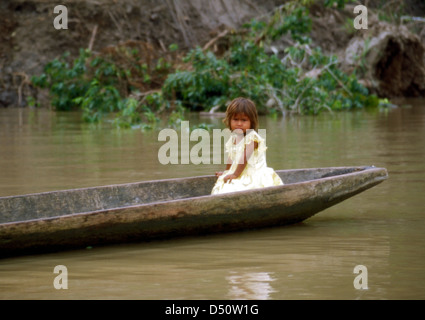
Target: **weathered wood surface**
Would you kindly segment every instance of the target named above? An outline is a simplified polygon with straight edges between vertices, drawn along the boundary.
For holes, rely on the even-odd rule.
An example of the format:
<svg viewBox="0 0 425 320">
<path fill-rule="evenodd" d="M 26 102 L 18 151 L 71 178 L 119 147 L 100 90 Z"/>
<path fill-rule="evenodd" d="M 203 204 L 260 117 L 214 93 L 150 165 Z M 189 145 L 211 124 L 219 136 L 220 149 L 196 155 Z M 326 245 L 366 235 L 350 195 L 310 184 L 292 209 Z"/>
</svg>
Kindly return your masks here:
<svg viewBox="0 0 425 320">
<path fill-rule="evenodd" d="M 300 222 L 333 205 L 376 185 L 388 177 L 386 169 L 371 167 L 342 167 L 332 168 L 285 170 L 277 171 L 286 185 L 280 186 L 211 196 L 210 193 L 216 178 L 212 176 L 161 180 L 110 186 L 59 191 L 28 195 L 0 198 L 0 258 L 17 254 L 42 252 L 108 244 L 130 242 L 185 235 L 189 235 L 282 225 Z"/>
</svg>

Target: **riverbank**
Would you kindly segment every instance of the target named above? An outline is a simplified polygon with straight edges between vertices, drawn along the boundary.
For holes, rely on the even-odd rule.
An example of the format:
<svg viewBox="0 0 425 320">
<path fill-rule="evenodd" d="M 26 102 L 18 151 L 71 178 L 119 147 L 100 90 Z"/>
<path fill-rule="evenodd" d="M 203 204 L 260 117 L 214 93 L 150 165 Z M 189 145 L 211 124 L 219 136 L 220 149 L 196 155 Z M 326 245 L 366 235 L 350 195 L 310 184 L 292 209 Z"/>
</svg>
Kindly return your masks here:
<svg viewBox="0 0 425 320">
<path fill-rule="evenodd" d="M 183 53 L 197 45 L 206 46 L 215 51 L 226 50 L 226 31 L 236 30 L 252 19 L 266 16 L 282 3 L 270 0 L 256 4 L 248 0 L 215 1 L 179 3 L 175 1 L 145 1 L 125 0 L 118 4 L 114 1 L 70 1 L 66 3 L 69 15 L 68 30 L 56 30 L 52 23 L 57 15 L 53 12 L 54 4 L 38 0 L 15 0 L 0 4 L 1 14 L 0 37 L 2 44 L 0 51 L 0 107 L 26 106 L 32 102 L 33 96 L 42 100 L 45 93 L 36 91 L 29 81 L 33 75 L 40 75 L 45 65 L 69 50 L 71 59 L 77 57 L 81 48 L 89 48 L 95 52 L 115 50 L 120 44 L 129 42 L 138 47 L 147 48 L 157 56 L 165 55 L 170 45 L 176 44 Z M 326 54 L 336 54 L 343 68 L 348 71 L 358 67 L 362 83 L 381 97 L 416 97 L 425 96 L 424 80 L 425 76 L 424 57 L 425 27 L 422 21 L 407 18 L 401 19 L 401 14 L 411 17 L 424 17 L 425 6 L 420 0 L 396 1 L 382 5 L 380 1 L 360 1 L 368 7 L 368 30 L 355 30 L 352 25 L 355 16 L 352 5 L 346 5 L 345 9 L 325 8 L 320 0 L 309 8 L 313 24 L 311 34 L 314 46 L 320 46 Z M 289 37 L 283 37 L 273 42 L 269 52 L 283 52 L 288 45 Z M 375 52 L 384 52 L 379 57 Z M 372 54 L 365 55 L 369 49 Z"/>
</svg>

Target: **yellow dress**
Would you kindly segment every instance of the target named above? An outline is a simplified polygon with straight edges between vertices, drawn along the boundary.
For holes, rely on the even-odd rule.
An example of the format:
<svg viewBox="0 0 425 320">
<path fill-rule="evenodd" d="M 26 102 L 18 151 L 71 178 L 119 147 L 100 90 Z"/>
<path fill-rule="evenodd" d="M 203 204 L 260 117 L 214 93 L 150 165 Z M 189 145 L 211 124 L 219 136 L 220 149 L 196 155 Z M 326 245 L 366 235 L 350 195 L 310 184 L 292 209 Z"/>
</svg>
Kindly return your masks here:
<svg viewBox="0 0 425 320">
<path fill-rule="evenodd" d="M 230 138 L 225 145 L 225 149 L 229 156 L 232 162 L 230 169 L 223 172 L 216 182 L 212 190 L 211 194 L 218 194 L 274 186 L 283 185 L 283 182 L 276 172 L 272 168 L 267 167 L 266 158 L 266 147 L 264 139 L 255 131 L 251 130 L 241 141 L 236 144 L 236 134 L 232 134 Z M 226 175 L 235 172 L 239 162 L 244 153 L 245 146 L 251 143 L 253 141 L 257 142 L 258 146 L 251 155 L 245 168 L 238 178 L 226 183 L 222 180 Z"/>
</svg>

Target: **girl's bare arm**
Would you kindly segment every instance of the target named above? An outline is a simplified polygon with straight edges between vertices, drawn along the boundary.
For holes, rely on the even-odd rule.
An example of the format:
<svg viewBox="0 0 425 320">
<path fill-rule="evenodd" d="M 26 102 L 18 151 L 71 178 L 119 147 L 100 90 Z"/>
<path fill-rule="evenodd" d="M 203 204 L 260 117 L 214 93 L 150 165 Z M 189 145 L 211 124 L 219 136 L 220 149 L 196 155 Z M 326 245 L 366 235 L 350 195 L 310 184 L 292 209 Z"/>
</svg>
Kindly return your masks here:
<svg viewBox="0 0 425 320">
<path fill-rule="evenodd" d="M 232 164 L 232 162 L 230 158 L 229 156 L 227 161 L 225 170 L 229 170 Z M 216 177 L 222 176 L 221 175 L 224 173 L 222 172 L 217 172 L 215 173 Z"/>
<path fill-rule="evenodd" d="M 237 167 L 234 173 L 226 175 L 223 179 L 224 182 L 228 182 L 227 181 L 231 182 L 232 179 L 234 179 L 238 178 L 245 168 L 247 164 L 249 159 L 254 151 L 258 146 L 257 142 L 253 141 L 245 147 L 244 151 L 243 158 L 240 159 Z"/>
</svg>

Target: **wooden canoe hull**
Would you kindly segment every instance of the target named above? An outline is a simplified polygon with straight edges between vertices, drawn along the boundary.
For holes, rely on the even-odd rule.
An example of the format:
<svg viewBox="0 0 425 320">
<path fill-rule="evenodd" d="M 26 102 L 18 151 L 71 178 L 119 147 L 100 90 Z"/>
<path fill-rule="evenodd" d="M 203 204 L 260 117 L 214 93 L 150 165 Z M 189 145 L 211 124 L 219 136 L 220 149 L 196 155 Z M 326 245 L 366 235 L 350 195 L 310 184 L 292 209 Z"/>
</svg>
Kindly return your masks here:
<svg viewBox="0 0 425 320">
<path fill-rule="evenodd" d="M 137 186 L 149 184 L 148 188 L 155 190 L 155 186 L 162 184 L 171 186 L 178 185 L 179 195 L 174 199 L 102 209 L 92 211 L 38 218 L 30 220 L 0 223 L 0 257 L 21 254 L 53 251 L 109 244 L 114 244 L 180 236 L 233 231 L 254 228 L 259 228 L 296 223 L 304 220 L 325 209 L 378 184 L 388 177 L 386 169 L 371 167 L 344 168 L 335 168 L 288 170 L 277 171 L 286 185 L 280 186 L 212 196 L 204 192 L 211 189 L 216 177 L 210 176 L 182 179 L 173 179 L 100 188 L 123 188 L 131 193 L 129 186 Z M 12 206 L 25 203 L 25 196 L 0 198 L 0 210 L 9 206 L 9 212 Z M 61 191 L 32 195 L 35 204 L 44 201 L 52 201 L 61 197 Z M 72 194 L 81 200 L 87 192 L 92 195 L 98 188 L 68 190 L 63 196 L 73 199 Z M 191 193 L 184 188 L 196 188 L 202 195 L 178 198 L 183 194 Z"/>
</svg>

